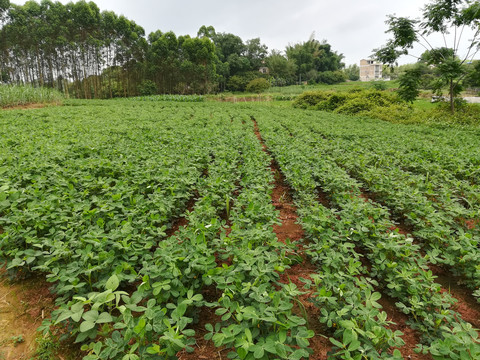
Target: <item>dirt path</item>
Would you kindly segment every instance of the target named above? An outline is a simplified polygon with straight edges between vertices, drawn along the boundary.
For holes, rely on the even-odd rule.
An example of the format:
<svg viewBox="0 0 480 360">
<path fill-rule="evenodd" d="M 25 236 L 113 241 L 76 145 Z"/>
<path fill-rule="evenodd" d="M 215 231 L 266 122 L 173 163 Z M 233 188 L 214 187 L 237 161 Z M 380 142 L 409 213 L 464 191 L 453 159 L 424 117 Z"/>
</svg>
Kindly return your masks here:
<svg viewBox="0 0 480 360">
<path fill-rule="evenodd" d="M 54 296 L 49 292 L 47 283 L 40 279 L 34 278 L 16 283 L 10 283 L 3 268 L 0 273 L 0 359 L 13 360 L 31 359 L 35 353 L 36 345 L 36 339 L 38 336 L 37 328 L 41 325 L 43 319 L 49 315 L 54 306 Z"/>
</svg>

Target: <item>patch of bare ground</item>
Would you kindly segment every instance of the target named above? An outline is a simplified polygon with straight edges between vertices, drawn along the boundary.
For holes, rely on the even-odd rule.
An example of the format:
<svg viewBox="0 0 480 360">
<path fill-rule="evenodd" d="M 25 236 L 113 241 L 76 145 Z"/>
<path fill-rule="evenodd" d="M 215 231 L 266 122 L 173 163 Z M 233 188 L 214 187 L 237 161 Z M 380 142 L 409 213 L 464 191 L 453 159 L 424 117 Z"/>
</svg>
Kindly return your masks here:
<svg viewBox="0 0 480 360">
<path fill-rule="evenodd" d="M 472 324 L 475 328 L 480 329 L 480 305 L 469 289 L 462 285 L 462 279 L 453 275 L 450 270 L 449 270 L 437 265 L 429 264 L 429 267 L 433 274 L 438 277 L 434 281 L 442 286 L 442 292 L 448 292 L 457 301 L 453 307 L 453 309 L 460 314 L 463 320 Z M 398 231 L 399 233 L 413 238 L 413 244 L 419 244 L 422 242 L 410 234 L 414 232 L 414 227 L 402 221 L 398 221 L 396 225 L 389 230 L 394 231 Z M 363 188 L 361 197 L 376 203 L 376 198 L 375 194 L 364 189 Z M 421 250 L 422 257 L 426 253 L 422 250 Z"/>
<path fill-rule="evenodd" d="M 3 110 L 19 110 L 38 109 L 43 108 L 49 106 L 58 106 L 61 104 L 57 103 L 30 103 L 32 104 L 27 104 L 11 106 L 0 108 Z"/>
<path fill-rule="evenodd" d="M 280 282 L 285 284 L 292 283 L 296 285 L 298 289 L 304 293 L 298 297 L 293 310 L 300 316 L 305 316 L 309 328 L 315 332 L 315 336 L 309 340 L 310 344 L 310 348 L 313 352 L 309 359 L 316 360 L 320 360 L 327 359 L 327 353 L 331 350 L 331 346 L 330 342 L 325 334 L 325 330 L 323 326 L 319 321 L 320 309 L 309 300 L 312 295 L 312 291 L 305 291 L 301 278 L 309 279 L 311 274 L 316 273 L 316 267 L 304 256 L 301 241 L 304 235 L 303 228 L 298 223 L 298 218 L 297 209 L 293 203 L 292 194 L 292 190 L 286 182 L 284 176 L 281 172 L 277 163 L 269 151 L 261 135 L 256 120 L 252 118 L 254 125 L 254 131 L 265 152 L 271 156 L 270 170 L 274 176 L 274 187 L 272 193 L 272 203 L 279 212 L 279 219 L 281 224 L 272 226 L 279 241 L 286 243 L 287 241 L 298 242 L 297 247 L 297 254 L 302 259 L 301 263 L 294 264 L 280 275 Z"/>
<path fill-rule="evenodd" d="M 480 329 L 480 304 L 472 294 L 472 291 L 462 285 L 462 279 L 453 275 L 449 270 L 436 265 L 429 265 L 430 269 L 437 277 L 435 281 L 441 285 L 444 291 L 449 293 L 452 297 L 456 299 L 457 301 L 453 307 L 453 309 L 460 314 L 463 320 L 472 324 L 475 328 Z"/>
<path fill-rule="evenodd" d="M 20 280 L 16 282 L 12 282 L 8 279 L 5 269 L 0 269 L 0 359 L 7 360 L 16 360 L 31 359 L 34 357 L 37 347 L 36 339 L 41 335 L 37 331 L 43 320 L 49 317 L 51 312 L 55 307 L 55 296 L 50 292 L 49 288 L 52 284 L 48 284 L 39 274 L 26 280 Z M 61 349 L 59 350 L 58 359 L 72 359 L 81 358 L 78 349 Z"/>
<path fill-rule="evenodd" d="M 400 331 L 403 333 L 402 338 L 405 343 L 406 344 L 399 349 L 405 359 L 418 360 L 423 360 L 432 359 L 431 354 L 419 354 L 414 351 L 416 345 L 420 343 L 421 335 L 419 332 L 414 330 L 407 324 L 409 317 L 398 310 L 395 304 L 395 300 L 384 293 L 378 302 L 382 305 L 383 311 L 387 312 L 387 320 L 393 322 L 389 327 L 391 331 Z"/>
<path fill-rule="evenodd" d="M 215 315 L 215 310 L 204 306 L 199 312 L 198 322 L 191 328 L 195 331 L 195 337 L 196 343 L 193 345 L 194 351 L 190 353 L 184 349 L 176 354 L 179 360 L 195 360 L 199 359 L 218 360 L 227 359 L 227 354 L 229 349 L 222 348 L 217 348 L 211 340 L 208 341 L 203 338 L 207 332 L 205 325 L 209 323 L 214 326 L 216 323 L 221 322 L 220 316 Z M 206 293 L 204 297 L 209 297 Z"/>
<path fill-rule="evenodd" d="M 386 312 L 388 320 L 393 323 L 389 325 L 389 329 L 393 331 L 400 331 L 403 333 L 402 338 L 405 343 L 406 344 L 399 349 L 405 359 L 422 360 L 433 359 L 430 355 L 417 354 L 414 350 L 417 344 L 421 343 L 421 334 L 413 329 L 407 324 L 408 316 L 399 311 L 395 304 L 395 300 L 387 295 L 380 289 L 376 288 L 375 290 L 381 293 L 381 298 L 378 302 L 382 305 L 382 310 Z M 369 273 L 371 273 L 372 265 L 366 256 L 365 250 L 360 246 L 356 246 L 354 251 L 361 255 L 360 260 Z M 318 201 L 324 206 L 331 209 L 332 207 L 328 194 L 324 192 L 322 188 L 317 187 Z M 405 236 L 411 233 L 411 230 L 405 226 L 402 222 L 391 228 L 390 231 L 397 231 Z M 361 190 L 360 198 L 367 202 L 370 201 L 375 203 L 375 195 L 362 189 Z"/>
</svg>

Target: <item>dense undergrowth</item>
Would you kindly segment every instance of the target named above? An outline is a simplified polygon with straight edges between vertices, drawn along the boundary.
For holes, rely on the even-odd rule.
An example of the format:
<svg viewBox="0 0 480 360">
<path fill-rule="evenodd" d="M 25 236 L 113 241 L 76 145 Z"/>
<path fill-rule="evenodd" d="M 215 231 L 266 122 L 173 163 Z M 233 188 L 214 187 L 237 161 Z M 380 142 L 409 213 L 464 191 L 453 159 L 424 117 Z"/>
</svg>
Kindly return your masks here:
<svg viewBox="0 0 480 360">
<path fill-rule="evenodd" d="M 362 116 L 379 119 L 395 123 L 455 124 L 464 125 L 480 125 L 480 106 L 474 104 L 458 103 L 456 112 L 453 114 L 449 111 L 448 104 L 444 103 L 439 103 L 435 107 L 428 109 L 421 109 L 413 106 L 403 101 L 394 93 L 386 91 L 362 89 L 353 89 L 346 92 L 326 91 L 308 91 L 297 97 L 293 103 L 293 107 L 305 109 L 326 111 L 340 114 Z"/>
</svg>

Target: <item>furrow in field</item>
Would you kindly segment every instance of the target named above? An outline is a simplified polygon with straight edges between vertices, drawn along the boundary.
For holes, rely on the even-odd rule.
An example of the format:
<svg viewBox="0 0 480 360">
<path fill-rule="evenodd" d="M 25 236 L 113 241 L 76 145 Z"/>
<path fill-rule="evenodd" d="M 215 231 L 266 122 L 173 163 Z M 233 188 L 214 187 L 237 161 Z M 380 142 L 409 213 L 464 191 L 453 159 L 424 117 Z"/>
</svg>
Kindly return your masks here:
<svg viewBox="0 0 480 360">
<path fill-rule="evenodd" d="M 334 212 L 322 206 L 314 199 L 310 199 L 309 193 L 303 191 L 304 187 L 289 173 L 284 175 L 289 184 L 298 184 L 294 194 L 301 214 L 298 220 L 308 229 L 305 234 L 309 241 L 305 246 L 305 253 L 314 265 L 314 270 L 306 280 L 310 292 L 309 296 L 316 308 L 313 316 L 321 323 L 320 328 L 326 327 L 326 332 L 332 336 L 331 341 L 335 346 L 331 351 L 337 356 L 349 356 L 358 350 L 372 358 L 384 358 L 389 356 L 385 350 L 391 345 L 401 345 L 400 332 L 394 333 L 388 329 L 388 325 L 385 321 L 388 315 L 378 310 L 379 304 L 375 301 L 381 296 L 374 291 L 372 279 L 363 275 L 365 269 L 359 260 L 360 256 L 352 248 L 347 246 L 343 247 L 328 235 L 317 234 L 314 229 L 323 225 L 320 217 L 335 217 Z M 370 331 L 375 324 L 379 343 L 373 344 L 364 331 Z M 309 223 L 310 215 L 315 218 L 316 225 Z M 284 162 L 277 165 L 281 173 L 283 168 Z M 273 148 L 272 153 L 278 155 Z M 304 185 L 309 188 L 308 181 L 304 178 L 308 183 Z M 396 357 L 400 355 L 397 350 Z"/>
<path fill-rule="evenodd" d="M 287 169 L 290 176 L 289 181 L 307 194 L 314 188 L 322 187 L 339 210 L 333 211 L 325 220 L 325 210 L 322 210 L 322 217 L 311 210 L 305 225 L 323 239 L 330 234 L 346 245 L 363 247 L 372 265 L 372 275 L 380 281 L 390 295 L 398 300 L 397 304 L 400 310 L 411 315 L 413 326 L 425 335 L 425 341 L 431 345 L 424 347 L 424 353 L 429 352 L 433 354 L 446 343 L 456 342 L 450 352 L 478 351 L 477 336 L 469 324 L 459 319 L 461 315 L 449 309 L 454 299 L 442 292 L 441 287 L 433 281 L 433 275 L 428 269 L 425 259 L 420 255 L 418 246 L 412 244 L 411 240 L 392 230 L 394 226 L 386 209 L 370 201 L 365 201 L 360 190 L 361 183 L 350 177 L 329 155 L 317 148 L 318 140 L 313 138 L 297 123 L 290 122 L 289 128 L 303 135 L 290 138 L 278 123 L 285 120 L 281 117 L 272 121 L 262 117 L 267 144 L 281 161 L 282 168 Z M 464 344 L 457 339 L 458 334 L 464 333 L 470 343 Z"/>
<path fill-rule="evenodd" d="M 476 298 L 472 295 L 471 291 L 465 286 L 463 277 L 454 275 L 450 270 L 440 265 L 428 264 L 429 268 L 436 277 L 435 282 L 442 286 L 442 291 L 450 294 L 456 301 L 452 308 L 461 315 L 462 319 L 470 323 L 479 330 L 480 328 L 480 305 Z M 412 225 L 408 225 L 401 219 L 397 219 L 395 226 L 389 229 L 395 231 L 401 234 L 412 238 L 414 244 L 419 244 L 422 242 L 411 234 L 415 231 Z M 377 202 L 375 194 L 369 192 L 362 188 L 362 197 L 369 200 L 373 203 Z M 420 253 L 424 256 L 426 255 L 424 250 L 420 249 Z M 385 204 L 378 203 L 382 206 Z"/>
<path fill-rule="evenodd" d="M 421 333 L 413 329 L 410 325 L 411 319 L 397 308 L 395 304 L 397 300 L 387 295 L 380 286 L 374 286 L 375 291 L 381 294 L 381 297 L 378 301 L 382 308 L 387 314 L 387 321 L 392 321 L 388 328 L 394 331 L 399 331 L 403 333 L 402 338 L 405 343 L 402 347 L 398 348 L 401 352 L 403 357 L 407 359 L 418 360 L 425 359 L 423 360 L 431 359 L 430 354 L 419 354 L 414 351 L 415 346 L 421 343 L 422 339 Z M 360 260 L 367 273 L 365 274 L 372 274 L 372 264 L 369 258 L 368 250 L 360 244 L 353 249 L 361 256 Z M 318 195 L 317 200 L 325 207 L 331 209 L 335 209 L 335 207 L 332 203 L 330 195 L 323 190 L 321 186 L 317 186 L 316 191 Z M 360 197 L 366 201 L 368 201 L 366 196 L 362 194 Z M 338 220 L 341 220 L 341 216 L 338 214 Z"/>
<path fill-rule="evenodd" d="M 312 291 L 304 291 L 304 282 L 301 281 L 302 278 L 311 280 L 310 275 L 316 273 L 316 267 L 309 261 L 304 252 L 303 245 L 304 231 L 298 220 L 297 207 L 293 204 L 292 190 L 286 181 L 277 162 L 270 152 L 263 139 L 259 130 L 256 120 L 252 117 L 254 125 L 254 131 L 261 145 L 263 150 L 271 159 L 270 166 L 270 170 L 274 178 L 274 187 L 271 194 L 272 202 L 275 208 L 279 213 L 278 218 L 281 223 L 273 225 L 273 229 L 279 241 L 283 243 L 288 242 L 295 242 L 296 255 L 301 259 L 299 263 L 292 265 L 281 274 L 279 282 L 287 284 L 292 283 L 304 293 L 297 297 L 299 303 L 297 303 L 295 309 L 299 316 L 306 316 L 308 328 L 315 332 L 315 336 L 310 339 L 310 349 L 314 352 L 308 359 L 317 360 L 326 359 L 328 351 L 331 351 L 331 345 L 326 334 L 326 329 L 318 320 L 320 313 L 319 309 L 313 305 L 311 299 Z"/>
</svg>

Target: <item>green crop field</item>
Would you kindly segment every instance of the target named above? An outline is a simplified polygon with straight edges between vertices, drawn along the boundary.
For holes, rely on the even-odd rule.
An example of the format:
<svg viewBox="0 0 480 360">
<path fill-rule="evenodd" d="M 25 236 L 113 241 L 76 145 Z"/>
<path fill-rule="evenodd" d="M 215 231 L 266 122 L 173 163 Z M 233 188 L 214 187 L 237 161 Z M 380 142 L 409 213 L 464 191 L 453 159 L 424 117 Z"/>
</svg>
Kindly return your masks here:
<svg viewBox="0 0 480 360">
<path fill-rule="evenodd" d="M 0 260 L 5 261 L 5 271 L 16 281 L 33 276 L 47 281 L 56 297 L 55 310 L 42 321 L 40 338 L 77 344 L 77 359 L 195 359 L 367 359 L 479 359 L 480 264 L 480 129 L 472 127 L 406 125 L 316 111 L 299 110 L 273 103 L 223 103 L 182 96 L 89 101 L 69 100 L 62 106 L 37 109 L 0 111 Z M 280 208 L 289 207 L 303 234 L 298 239 L 278 230 L 284 221 Z M 278 201 L 272 198 L 282 182 L 288 189 Z M 451 288 L 436 277 L 442 274 L 458 285 Z"/>
</svg>

